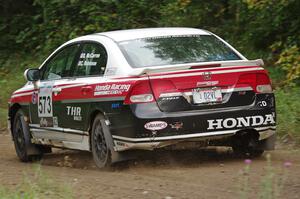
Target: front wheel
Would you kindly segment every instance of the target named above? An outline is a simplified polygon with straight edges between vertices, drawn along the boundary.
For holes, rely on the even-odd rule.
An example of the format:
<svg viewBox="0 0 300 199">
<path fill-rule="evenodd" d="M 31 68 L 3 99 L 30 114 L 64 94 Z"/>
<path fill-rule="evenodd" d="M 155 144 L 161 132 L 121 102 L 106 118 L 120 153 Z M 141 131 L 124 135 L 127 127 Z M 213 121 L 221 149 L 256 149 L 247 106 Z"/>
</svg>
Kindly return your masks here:
<svg viewBox="0 0 300 199">
<path fill-rule="evenodd" d="M 100 168 L 106 168 L 110 166 L 111 164 L 111 152 L 109 148 L 104 134 L 103 129 L 101 122 L 104 118 L 103 117 L 101 114 L 98 114 L 95 118 L 93 122 L 91 134 L 91 148 L 93 156 L 94 161 L 97 167 Z"/>
<path fill-rule="evenodd" d="M 24 118 L 24 114 L 22 110 L 18 110 L 14 118 L 13 125 L 13 137 L 15 148 L 17 155 L 22 162 L 26 162 L 34 160 L 39 160 L 42 156 L 42 152 L 35 145 L 31 143 L 30 136 L 29 128 L 27 123 L 25 122 Z"/>
</svg>

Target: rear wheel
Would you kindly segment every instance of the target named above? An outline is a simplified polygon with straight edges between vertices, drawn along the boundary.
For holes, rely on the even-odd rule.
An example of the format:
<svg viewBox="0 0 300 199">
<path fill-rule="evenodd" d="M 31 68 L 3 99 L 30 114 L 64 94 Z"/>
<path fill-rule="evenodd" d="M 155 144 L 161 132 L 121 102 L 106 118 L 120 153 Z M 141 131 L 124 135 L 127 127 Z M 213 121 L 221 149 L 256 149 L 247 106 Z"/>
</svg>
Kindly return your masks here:
<svg viewBox="0 0 300 199">
<path fill-rule="evenodd" d="M 13 127 L 13 137 L 16 153 L 20 160 L 24 162 L 26 162 L 34 160 L 38 160 L 42 157 L 42 153 L 35 145 L 31 143 L 29 129 L 28 125 L 25 121 L 24 118 L 24 114 L 22 110 L 20 110 L 22 109 L 18 110 L 14 118 Z"/>
<path fill-rule="evenodd" d="M 234 136 L 232 146 L 233 152 L 237 155 L 243 157 L 248 157 L 252 158 L 261 156 L 264 152 L 264 150 L 259 148 L 258 147 L 258 134 L 255 132 L 240 132 L 240 133 Z"/>
<path fill-rule="evenodd" d="M 103 121 L 103 116 L 100 114 L 98 114 L 95 118 L 93 122 L 91 136 L 91 148 L 93 156 L 94 161 L 98 168 L 106 168 L 110 166 L 111 164 L 111 152 L 109 148 L 104 134 L 103 129 L 101 122 L 102 119 Z"/>
</svg>

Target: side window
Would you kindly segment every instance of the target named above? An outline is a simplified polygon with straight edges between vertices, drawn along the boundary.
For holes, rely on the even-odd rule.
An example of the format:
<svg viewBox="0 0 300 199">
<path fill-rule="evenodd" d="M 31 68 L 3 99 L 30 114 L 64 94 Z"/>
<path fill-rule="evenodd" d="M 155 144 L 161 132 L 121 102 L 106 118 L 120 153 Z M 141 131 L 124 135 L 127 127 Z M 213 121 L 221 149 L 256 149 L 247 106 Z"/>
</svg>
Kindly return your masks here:
<svg viewBox="0 0 300 199">
<path fill-rule="evenodd" d="M 60 79 L 65 77 L 69 77 L 71 74 L 72 63 L 74 62 L 74 59 L 79 48 L 79 44 L 75 45 L 69 46 L 59 52 L 52 58 L 51 58 L 49 62 L 46 63 L 42 70 L 42 80 L 53 80 Z"/>
<path fill-rule="evenodd" d="M 73 75 L 73 76 L 77 77 L 92 76 L 100 76 L 104 74 L 106 68 L 107 58 L 107 54 L 105 49 L 102 45 L 94 43 L 87 43 L 83 44 L 82 48 L 78 62 L 75 67 L 75 71 Z"/>
</svg>

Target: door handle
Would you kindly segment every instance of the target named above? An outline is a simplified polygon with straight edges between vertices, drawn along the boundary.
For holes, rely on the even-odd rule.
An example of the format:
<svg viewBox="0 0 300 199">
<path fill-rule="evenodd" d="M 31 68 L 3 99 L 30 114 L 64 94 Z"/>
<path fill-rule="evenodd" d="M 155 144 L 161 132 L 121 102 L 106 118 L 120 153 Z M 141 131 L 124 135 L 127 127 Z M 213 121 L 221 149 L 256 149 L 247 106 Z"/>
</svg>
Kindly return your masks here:
<svg viewBox="0 0 300 199">
<path fill-rule="evenodd" d="M 59 94 L 62 90 L 61 88 L 53 88 L 52 91 L 53 92 L 55 96 Z"/>
<path fill-rule="evenodd" d="M 92 87 L 90 86 L 85 86 L 81 88 L 81 92 L 85 94 L 88 92 L 92 91 Z"/>
</svg>

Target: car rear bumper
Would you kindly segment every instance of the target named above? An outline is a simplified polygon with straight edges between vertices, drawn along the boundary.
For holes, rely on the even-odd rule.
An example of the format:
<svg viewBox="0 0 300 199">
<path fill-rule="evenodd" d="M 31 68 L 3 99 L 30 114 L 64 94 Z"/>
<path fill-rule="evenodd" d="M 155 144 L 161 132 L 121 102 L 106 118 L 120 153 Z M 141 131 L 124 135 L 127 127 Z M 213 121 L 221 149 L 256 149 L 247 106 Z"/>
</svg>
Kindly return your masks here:
<svg viewBox="0 0 300 199">
<path fill-rule="evenodd" d="M 109 118 L 111 122 L 111 129 L 116 151 L 120 151 L 132 149 L 143 149 L 150 150 L 184 142 L 205 142 L 213 140 L 218 140 L 232 136 L 241 131 L 253 130 L 259 134 L 259 141 L 265 140 L 275 134 L 276 130 L 275 100 L 273 94 L 260 94 L 251 106 L 244 106 L 236 107 L 205 110 L 189 111 L 176 112 L 168 113 L 160 111 L 156 103 L 149 103 L 132 105 L 127 107 L 129 110 L 123 112 L 119 116 L 115 115 Z M 165 123 L 166 124 L 155 130 L 147 128 L 147 124 L 152 123 L 157 124 Z M 262 105 L 261 101 L 267 102 Z"/>
<path fill-rule="evenodd" d="M 236 130 L 220 131 L 199 133 L 184 135 L 168 136 L 164 137 L 142 138 L 126 138 L 118 136 L 113 136 L 115 147 L 114 146 L 115 151 L 121 151 L 137 149 L 146 150 L 151 150 L 168 146 L 173 145 L 179 144 L 185 142 L 204 142 L 210 140 L 215 140 L 224 138 L 229 137 L 234 135 L 238 132 L 245 129 L 238 129 Z M 276 134 L 276 126 L 271 126 L 267 127 L 254 128 L 259 134 L 259 142 L 267 139 Z"/>
</svg>

